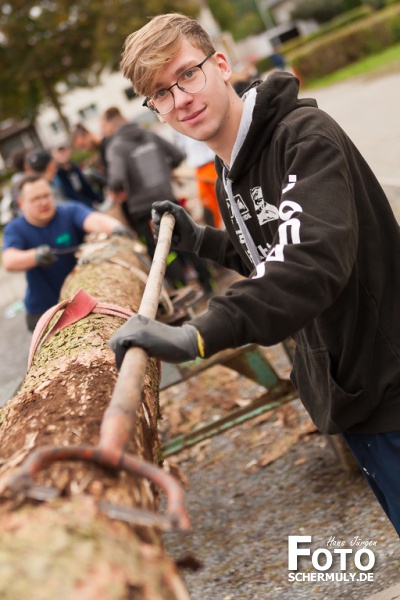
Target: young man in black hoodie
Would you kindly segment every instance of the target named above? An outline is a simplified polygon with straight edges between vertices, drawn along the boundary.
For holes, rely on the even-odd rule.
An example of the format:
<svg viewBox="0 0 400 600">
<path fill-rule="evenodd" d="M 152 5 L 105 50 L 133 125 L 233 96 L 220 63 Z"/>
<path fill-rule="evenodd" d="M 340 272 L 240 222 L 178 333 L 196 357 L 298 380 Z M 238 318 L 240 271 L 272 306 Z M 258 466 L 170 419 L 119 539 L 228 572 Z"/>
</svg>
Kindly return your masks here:
<svg viewBox="0 0 400 600">
<path fill-rule="evenodd" d="M 293 336 L 297 344 L 291 377 L 303 403 L 321 433 L 343 433 L 369 483 L 396 530 L 400 536 L 400 320 L 397 313 L 400 302 L 400 231 L 386 196 L 365 160 L 335 121 L 317 107 L 315 100 L 298 98 L 298 80 L 287 72 L 273 72 L 264 83 L 255 84 L 240 99 L 230 83 L 231 70 L 225 55 L 216 51 L 207 33 L 194 21 L 178 14 L 160 15 L 126 39 L 121 67 L 137 93 L 146 96 L 145 105 L 177 131 L 207 143 L 217 156 L 217 193 L 226 231 L 195 225 L 185 213 L 166 201 L 153 206 L 153 222 L 156 230 L 165 211 L 175 214 L 174 247 L 200 254 L 247 277 L 230 287 L 225 295 L 213 297 L 205 313 L 176 328 L 135 316 L 119 329 L 110 342 L 120 366 L 127 347 L 140 346 L 166 362 L 181 362 L 250 343 L 271 346 Z"/>
</svg>

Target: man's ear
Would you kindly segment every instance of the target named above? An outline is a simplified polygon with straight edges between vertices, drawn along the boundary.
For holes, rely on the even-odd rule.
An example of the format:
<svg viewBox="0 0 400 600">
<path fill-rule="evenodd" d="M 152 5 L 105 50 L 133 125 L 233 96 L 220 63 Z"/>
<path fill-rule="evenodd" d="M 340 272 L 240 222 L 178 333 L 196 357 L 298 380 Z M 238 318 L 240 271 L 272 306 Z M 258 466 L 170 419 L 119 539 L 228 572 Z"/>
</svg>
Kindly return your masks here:
<svg viewBox="0 0 400 600">
<path fill-rule="evenodd" d="M 20 196 L 19 198 L 18 196 L 17 201 L 18 208 L 22 211 L 23 209 L 23 201 Z"/>
<path fill-rule="evenodd" d="M 219 68 L 222 74 L 223 78 L 226 82 L 230 80 L 232 75 L 232 70 L 230 66 L 229 62 L 227 58 L 223 53 L 219 52 L 217 52 L 215 56 L 216 56 L 216 61 Z"/>
<path fill-rule="evenodd" d="M 163 117 L 163 116 L 157 113 L 156 114 L 156 115 L 158 119 L 161 123 L 165 123 L 166 122 Z"/>
</svg>

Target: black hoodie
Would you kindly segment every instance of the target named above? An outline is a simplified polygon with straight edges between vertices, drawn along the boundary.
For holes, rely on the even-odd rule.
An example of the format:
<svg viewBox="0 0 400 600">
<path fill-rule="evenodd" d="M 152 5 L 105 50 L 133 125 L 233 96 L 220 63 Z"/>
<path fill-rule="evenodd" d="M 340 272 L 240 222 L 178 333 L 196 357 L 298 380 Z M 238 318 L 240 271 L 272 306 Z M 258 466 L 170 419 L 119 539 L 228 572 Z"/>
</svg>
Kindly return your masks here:
<svg viewBox="0 0 400 600">
<path fill-rule="evenodd" d="M 240 149 L 227 175 L 232 185 L 233 196 L 259 255 L 255 261 L 231 211 L 223 181 L 223 164 L 219 162 L 218 197 L 227 232 L 206 228 L 199 253 L 247 277 L 228 288 L 226 295 L 213 298 L 207 312 L 192 321 L 203 337 L 207 356 L 229 347 L 236 347 L 252 342 L 265 346 L 276 344 L 291 336 L 297 341 L 292 377 L 303 403 L 321 432 L 375 433 L 400 429 L 400 230 L 388 201 L 375 176 L 352 142 L 334 120 L 318 108 L 314 100 L 298 100 L 298 81 L 291 74 L 275 72 L 258 86 L 251 124 Z"/>
</svg>

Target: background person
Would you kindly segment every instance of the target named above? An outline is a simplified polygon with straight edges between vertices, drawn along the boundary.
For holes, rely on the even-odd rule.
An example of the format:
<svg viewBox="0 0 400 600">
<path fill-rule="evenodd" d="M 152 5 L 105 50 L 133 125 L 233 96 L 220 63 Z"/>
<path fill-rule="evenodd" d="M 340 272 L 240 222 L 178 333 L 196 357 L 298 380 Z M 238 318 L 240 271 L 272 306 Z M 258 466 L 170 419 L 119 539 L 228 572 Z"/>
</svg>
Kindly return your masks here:
<svg viewBox="0 0 400 600">
<path fill-rule="evenodd" d="M 120 204 L 129 223 L 136 232 L 139 238 L 147 247 L 149 255 L 152 259 L 155 249 L 154 235 L 151 225 L 151 209 L 153 202 L 162 198 L 177 202 L 172 185 L 172 170 L 180 165 L 185 157 L 184 153 L 175 145 L 152 132 L 144 129 L 134 122 L 128 122 L 117 107 L 110 107 L 101 115 L 101 127 L 103 135 L 109 139 L 106 149 L 107 175 L 107 183 L 111 199 Z M 171 252 L 168 259 L 167 280 L 176 288 L 184 287 L 187 282 L 185 271 L 187 260 L 181 253 Z M 194 267 L 199 276 L 200 283 L 207 292 L 212 292 L 211 275 L 204 260 L 199 265 L 195 263 Z"/>
<path fill-rule="evenodd" d="M 98 136 L 85 127 L 84 123 L 77 123 L 72 132 L 71 137 L 73 149 L 82 151 L 90 154 L 80 163 L 80 167 L 92 186 L 104 200 L 106 196 L 106 169 L 105 148 L 108 141 L 106 137 Z"/>
<path fill-rule="evenodd" d="M 19 213 L 18 203 L 19 189 L 19 185 L 22 179 L 26 176 L 28 167 L 27 168 L 26 160 L 28 153 L 28 149 L 20 149 L 15 151 L 12 157 L 12 163 L 14 171 L 10 181 L 11 187 L 12 205 L 12 209 L 15 217 Z"/>
<path fill-rule="evenodd" d="M 150 354 L 168 362 L 182 362 L 253 342 L 266 347 L 281 342 L 291 335 L 297 341 L 291 378 L 303 403 L 321 433 L 342 433 L 388 518 L 400 536 L 400 323 L 397 312 L 400 301 L 400 230 L 385 193 L 363 157 L 338 124 L 311 99 L 298 99 L 299 80 L 289 73 L 276 70 L 262 83 L 254 85 L 241 99 L 231 85 L 231 70 L 227 58 L 215 49 L 210 38 L 197 22 L 179 14 L 157 16 L 126 40 L 121 67 L 137 93 L 146 96 L 146 105 L 177 131 L 206 142 L 217 154 L 217 193 L 226 231 L 196 225 L 185 212 L 168 202 L 155 204 L 153 222 L 156 230 L 165 211 L 175 214 L 174 248 L 190 250 L 239 272 L 246 277 L 210 301 L 207 312 L 176 328 L 151 320 L 133 316 L 110 340 L 119 365 L 128 346 L 144 347 Z"/>
<path fill-rule="evenodd" d="M 171 178 L 171 171 L 179 165 L 184 158 L 184 154 L 174 145 L 153 133 L 142 128 L 136 122 L 130 122 L 125 118 L 117 107 L 110 107 L 101 116 L 101 128 L 103 135 L 109 139 L 106 147 L 107 183 L 111 198 L 122 206 L 122 210 L 132 227 L 148 248 L 151 257 L 154 253 L 154 243 L 153 232 L 150 225 L 152 203 L 156 200 L 162 198 L 175 200 Z"/>
<path fill-rule="evenodd" d="M 82 123 L 77 123 L 74 128 L 71 137 L 73 148 L 87 152 L 92 154 L 85 163 L 85 166 L 92 166 L 97 169 L 102 173 L 105 173 L 106 169 L 105 149 L 109 138 L 98 135 L 96 135 L 92 132 Z"/>
<path fill-rule="evenodd" d="M 74 202 L 57 205 L 48 181 L 44 176 L 32 175 L 24 178 L 21 183 L 19 201 L 21 214 L 4 227 L 2 259 L 3 267 L 8 271 L 26 271 L 27 287 L 24 302 L 28 329 L 32 332 L 40 317 L 46 310 L 57 303 L 63 282 L 77 263 L 73 248 L 82 243 L 87 233 L 129 234 L 117 219 L 97 211 L 93 211 L 79 203 Z M 65 250 L 71 248 L 71 252 L 57 255 L 56 250 Z"/>
<path fill-rule="evenodd" d="M 51 188 L 54 197 L 57 204 L 64 204 L 68 199 L 63 193 L 61 189 L 57 186 L 55 181 L 57 172 L 57 165 L 52 155 L 48 150 L 42 149 L 36 149 L 28 154 L 26 160 L 26 166 L 27 174 L 42 176 L 47 180 Z"/>
<path fill-rule="evenodd" d="M 215 190 L 217 175 L 215 168 L 215 154 L 205 143 L 177 133 L 175 138 L 178 146 L 182 149 L 186 156 L 186 163 L 189 167 L 194 168 L 198 195 L 204 210 L 204 222 L 218 228 L 223 225 Z"/>
<path fill-rule="evenodd" d="M 103 197 L 93 189 L 92 185 L 78 165 L 71 160 L 71 146 L 66 142 L 56 145 L 52 150 L 52 156 L 55 161 L 57 169 L 54 180 L 55 184 L 66 198 L 77 201 L 91 208 L 95 208 L 103 201 Z"/>
</svg>

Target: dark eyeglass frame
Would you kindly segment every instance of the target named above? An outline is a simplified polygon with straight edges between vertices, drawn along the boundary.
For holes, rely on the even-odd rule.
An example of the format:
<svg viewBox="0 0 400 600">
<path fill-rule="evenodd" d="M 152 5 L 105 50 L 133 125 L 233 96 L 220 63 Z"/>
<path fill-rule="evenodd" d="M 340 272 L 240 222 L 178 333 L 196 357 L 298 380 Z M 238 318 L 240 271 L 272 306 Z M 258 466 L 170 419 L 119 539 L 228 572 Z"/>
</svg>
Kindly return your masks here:
<svg viewBox="0 0 400 600">
<path fill-rule="evenodd" d="M 154 107 L 149 106 L 148 103 L 151 100 L 152 96 L 147 96 L 141 105 L 145 107 L 155 114 L 167 114 L 172 111 L 175 106 L 175 99 L 172 91 L 171 91 L 173 87 L 177 86 L 180 90 L 186 93 L 192 94 L 196 94 L 200 92 L 205 87 L 207 80 L 206 75 L 203 70 L 203 66 L 205 62 L 215 54 L 215 51 L 209 53 L 203 61 L 198 64 L 191 67 L 185 70 L 179 77 L 175 83 L 168 88 L 159 91 L 171 92 L 173 100 L 173 107 L 166 113 L 161 113 Z M 188 92 L 180 86 L 178 82 L 180 78 L 188 72 L 195 68 L 199 68 L 203 73 L 205 80 L 204 86 L 197 92 Z"/>
</svg>

